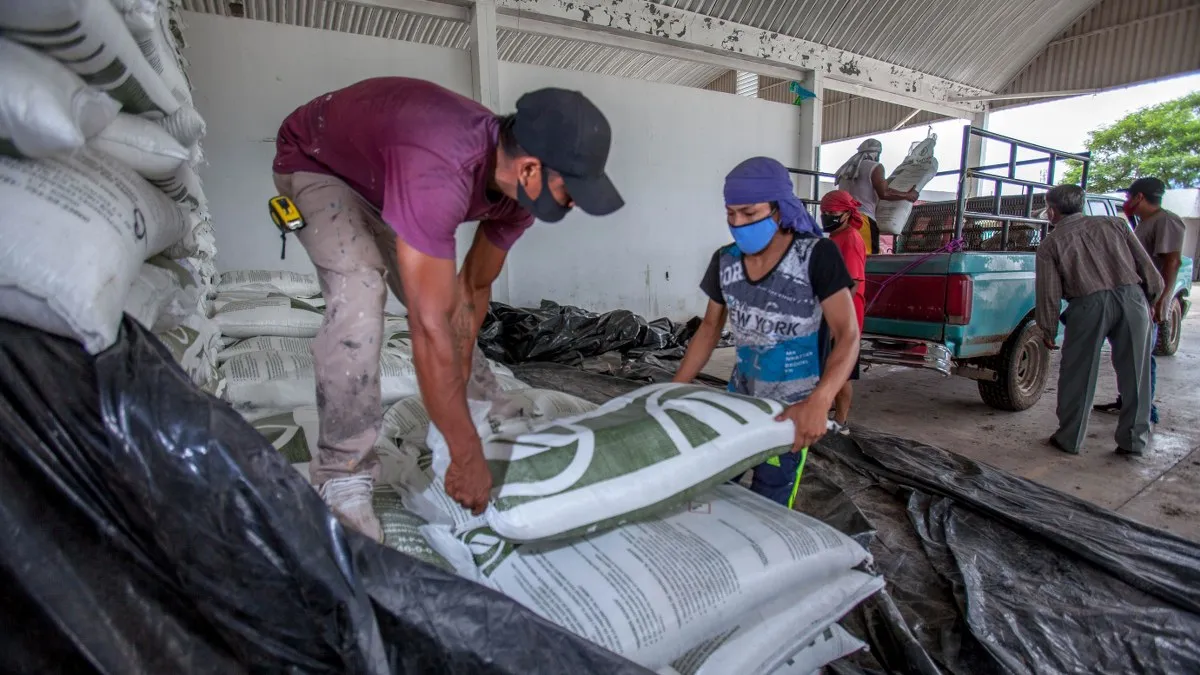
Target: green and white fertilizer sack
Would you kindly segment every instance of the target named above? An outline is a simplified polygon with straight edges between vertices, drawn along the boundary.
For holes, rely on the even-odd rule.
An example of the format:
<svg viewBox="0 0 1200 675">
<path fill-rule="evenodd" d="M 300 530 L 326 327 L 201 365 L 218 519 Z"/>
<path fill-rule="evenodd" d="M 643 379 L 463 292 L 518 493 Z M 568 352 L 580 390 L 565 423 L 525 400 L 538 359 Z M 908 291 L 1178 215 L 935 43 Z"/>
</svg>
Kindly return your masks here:
<svg viewBox="0 0 1200 675">
<path fill-rule="evenodd" d="M 383 544 L 389 547 L 447 571 L 453 571 L 452 566 L 432 548 L 421 532 L 426 523 L 423 519 L 404 508 L 400 496 L 389 487 L 377 487 L 373 494 L 373 504 L 376 515 L 380 521 L 384 536 Z"/>
<path fill-rule="evenodd" d="M 42 158 L 71 153 L 84 145 L 85 141 L 104 130 L 117 116 L 119 104 L 106 94 L 86 85 L 82 79 L 52 58 L 20 44 L 0 38 L 0 154 L 30 158 Z"/>
<path fill-rule="evenodd" d="M 794 437 L 793 424 L 774 421 L 784 407 L 777 402 L 722 392 L 703 386 L 656 383 L 607 402 L 595 411 L 531 426 L 529 419 L 489 420 L 489 406 L 472 402 L 472 412 L 493 477 L 493 500 L 478 523 L 460 525 L 459 532 L 487 526 L 503 539 L 524 542 L 574 536 L 645 517 L 738 475 L 773 456 L 789 451 Z M 445 440 L 433 426 L 426 441 L 433 454 L 433 470 L 440 480 L 451 462 Z"/>
<path fill-rule="evenodd" d="M 853 570 L 845 570 L 817 585 L 803 584 L 796 588 L 780 588 L 776 598 L 762 606 L 751 608 L 743 614 L 729 617 L 720 634 L 696 646 L 671 664 L 680 675 L 725 675 L 731 673 L 770 673 L 791 672 L 807 674 L 835 660 L 865 647 L 863 643 L 849 636 L 835 622 L 853 608 L 884 587 L 884 578 Z"/>
<path fill-rule="evenodd" d="M 314 338 L 325 316 L 322 311 L 300 300 L 282 296 L 272 296 L 241 300 L 231 300 L 219 294 L 212 305 L 217 309 L 213 317 L 219 326 L 223 335 L 242 339 L 263 336 L 296 337 Z"/>
<path fill-rule="evenodd" d="M 260 292 L 277 294 L 297 298 L 313 297 L 322 294 L 316 274 L 304 274 L 287 271 L 265 270 L 238 270 L 222 273 L 218 282 L 217 289 L 219 293 L 246 292 Z"/>
<path fill-rule="evenodd" d="M 907 156 L 888 178 L 889 187 L 904 192 L 914 189 L 920 191 L 936 174 L 938 166 L 934 153 L 937 136 L 932 133 L 928 138 L 913 144 Z M 881 201 L 876 206 L 876 218 L 880 231 L 897 235 L 901 233 L 911 213 L 913 204 L 905 200 L 893 201 Z"/>
<path fill-rule="evenodd" d="M 653 670 L 680 660 L 699 645 L 729 633 L 745 616 L 747 626 L 760 620 L 754 612 L 787 594 L 800 605 L 829 585 L 839 588 L 833 596 L 851 601 L 853 584 L 878 584 L 863 575 L 842 583 L 848 571 L 869 559 L 868 553 L 852 540 L 821 522 L 777 504 L 739 486 L 724 484 L 651 520 L 645 520 L 567 542 L 512 543 L 478 532 L 465 543 L 451 534 L 448 525 L 430 524 L 421 529 L 432 546 L 455 567 L 455 571 L 506 594 L 556 624 Z M 853 605 L 829 609 L 832 603 L 817 603 L 784 632 L 793 636 L 811 624 L 829 625 Z M 742 654 L 746 666 L 772 657 L 773 653 Z M 759 671 L 741 667 L 723 673 L 750 673 Z M 792 654 L 804 645 L 793 644 Z"/>
<path fill-rule="evenodd" d="M 268 336 L 260 336 L 235 341 L 221 351 L 218 358 L 222 363 L 238 355 L 252 352 L 267 351 L 307 355 L 312 353 L 312 346 L 315 338 L 299 338 Z M 407 333 L 396 333 L 384 336 L 382 352 L 405 358 L 411 359 L 411 347 L 407 345 Z M 494 367 L 504 369 L 498 363 Z"/>
<path fill-rule="evenodd" d="M 241 353 L 220 365 L 221 375 L 228 381 L 224 398 L 238 408 L 257 409 L 291 409 L 305 405 L 316 405 L 316 387 L 314 363 L 311 355 L 268 351 Z M 384 353 L 381 357 L 381 390 L 383 403 L 390 403 L 418 392 L 415 370 L 410 360 L 396 355 Z"/>
<path fill-rule="evenodd" d="M 108 94 L 122 105 L 122 111 L 156 120 L 184 146 L 191 146 L 204 135 L 205 127 L 203 120 L 191 105 L 182 105 L 175 97 L 162 77 L 156 73 L 139 48 L 119 12 L 107 0 L 5 0 L 0 6 L 0 32 L 7 38 L 51 54 L 93 87 Z"/>
<path fill-rule="evenodd" d="M 317 442 L 319 429 L 317 408 L 313 406 L 302 406 L 291 411 L 261 413 L 246 416 L 252 426 L 273 445 L 290 464 L 311 463 L 317 451 Z"/>
<path fill-rule="evenodd" d="M 225 381 L 217 366 L 216 356 L 220 348 L 220 333 L 215 323 L 201 314 L 190 314 L 176 327 L 155 335 L 166 346 L 176 360 L 202 390 L 219 397 L 224 393 Z"/>
<path fill-rule="evenodd" d="M 421 397 L 418 395 L 401 399 L 389 407 L 384 416 L 380 435 L 387 438 L 399 446 L 406 442 L 412 444 L 412 452 L 419 455 L 423 454 L 432 457 L 429 453 L 422 450 L 430 425 L 430 419 Z M 548 421 L 595 410 L 598 405 L 566 393 L 525 387 L 519 391 L 509 392 L 508 397 L 518 407 L 517 416 Z"/>
<path fill-rule="evenodd" d="M 162 251 L 182 237 L 186 221 L 178 208 L 131 169 L 102 153 L 84 147 L 70 157 L 36 160 L 21 160 L 0 156 L 0 243 L 0 316 L 60 335 L 78 339 L 91 354 L 104 349 L 114 342 L 126 299 L 144 260 Z"/>
</svg>

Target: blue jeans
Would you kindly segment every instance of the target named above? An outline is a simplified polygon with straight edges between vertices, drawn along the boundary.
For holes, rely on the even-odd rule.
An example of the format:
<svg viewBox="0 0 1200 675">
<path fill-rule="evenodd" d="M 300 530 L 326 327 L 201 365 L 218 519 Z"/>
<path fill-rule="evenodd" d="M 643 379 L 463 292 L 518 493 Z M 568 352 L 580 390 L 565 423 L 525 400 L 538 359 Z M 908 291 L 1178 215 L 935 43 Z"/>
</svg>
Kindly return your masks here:
<svg viewBox="0 0 1200 675">
<path fill-rule="evenodd" d="M 789 508 L 794 506 L 801 476 L 807 456 L 808 448 L 804 448 L 798 452 L 787 452 L 771 458 L 754 468 L 751 490 Z"/>
</svg>

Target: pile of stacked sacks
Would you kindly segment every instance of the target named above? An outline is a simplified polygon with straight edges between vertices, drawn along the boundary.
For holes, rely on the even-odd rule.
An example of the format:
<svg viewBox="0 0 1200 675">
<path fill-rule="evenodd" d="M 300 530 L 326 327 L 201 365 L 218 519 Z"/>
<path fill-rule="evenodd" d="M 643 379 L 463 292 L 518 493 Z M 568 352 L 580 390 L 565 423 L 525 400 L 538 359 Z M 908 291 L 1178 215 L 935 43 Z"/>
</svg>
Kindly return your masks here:
<svg viewBox="0 0 1200 675">
<path fill-rule="evenodd" d="M 202 160 L 200 145 L 206 126 L 194 108 L 181 51 L 180 17 L 176 0 L 11 0 L 0 4 L 0 201 L 6 206 L 0 217 L 0 316 L 78 340 L 90 353 L 98 353 L 114 342 L 124 312 L 157 334 L 200 386 L 211 392 L 220 391 L 215 360 L 219 337 L 206 303 L 215 282 L 215 242 L 205 199 L 194 169 Z"/>
<path fill-rule="evenodd" d="M 449 452 L 416 392 L 388 406 L 377 447 L 383 475 L 373 497 L 387 545 L 506 594 L 556 624 L 664 675 L 806 674 L 866 646 L 836 624 L 841 617 L 884 586 L 883 579 L 871 573 L 869 553 L 832 527 L 758 496 L 729 480 L 790 446 L 793 427 L 773 421 L 781 405 L 695 386 L 665 384 L 648 386 L 599 406 L 565 393 L 532 389 L 501 373 L 505 402 L 469 402 L 494 479 L 493 501 L 479 517 L 460 508 L 443 490 Z M 315 408 L 305 407 L 291 413 L 255 419 L 254 425 L 304 473 L 313 452 L 318 429 Z"/>
</svg>

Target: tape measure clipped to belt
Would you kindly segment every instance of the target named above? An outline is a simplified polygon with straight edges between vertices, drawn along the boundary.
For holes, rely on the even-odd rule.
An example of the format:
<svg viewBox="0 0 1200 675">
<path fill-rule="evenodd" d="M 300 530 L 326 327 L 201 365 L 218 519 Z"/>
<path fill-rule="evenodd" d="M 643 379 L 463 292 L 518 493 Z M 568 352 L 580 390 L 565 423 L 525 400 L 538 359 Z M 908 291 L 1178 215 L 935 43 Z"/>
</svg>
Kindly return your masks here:
<svg viewBox="0 0 1200 675">
<path fill-rule="evenodd" d="M 306 225 L 298 209 L 292 200 L 285 196 L 277 196 L 269 199 L 269 212 L 272 220 L 281 233 L 281 260 L 285 258 L 287 235 L 303 229 Z"/>
</svg>

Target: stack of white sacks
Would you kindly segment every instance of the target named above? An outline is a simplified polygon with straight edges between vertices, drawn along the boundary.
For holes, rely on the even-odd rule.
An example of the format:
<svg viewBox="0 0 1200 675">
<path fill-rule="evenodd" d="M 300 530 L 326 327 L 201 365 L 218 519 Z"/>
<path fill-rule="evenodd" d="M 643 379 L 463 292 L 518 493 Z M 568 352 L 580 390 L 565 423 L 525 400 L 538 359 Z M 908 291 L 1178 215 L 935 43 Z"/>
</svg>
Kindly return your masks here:
<svg viewBox="0 0 1200 675">
<path fill-rule="evenodd" d="M 6 206 L 0 214 L 0 316 L 78 340 L 94 354 L 114 343 L 123 311 L 157 334 L 199 385 L 217 392 L 215 361 L 218 333 L 207 315 L 207 299 L 214 281 L 214 239 L 203 194 L 194 170 L 201 159 L 199 143 L 206 126 L 194 109 L 178 41 L 179 14 L 176 0 L 8 0 L 0 5 L 0 202 Z"/>
<path fill-rule="evenodd" d="M 698 387 L 668 384 L 645 387 L 600 406 L 563 393 L 529 388 L 501 374 L 509 402 L 501 404 L 470 403 L 494 478 L 493 500 L 484 514 L 476 517 L 457 506 L 442 488 L 448 452 L 416 392 L 389 406 L 378 445 L 384 474 L 374 502 L 385 532 L 385 544 L 500 591 L 565 628 L 664 675 L 806 674 L 866 646 L 836 624 L 842 616 L 883 587 L 883 579 L 862 570 L 870 566 L 869 553 L 831 527 L 725 482 L 790 445 L 793 427 L 773 421 L 781 405 Z M 308 406 L 286 413 L 260 416 L 252 422 L 302 473 L 315 450 L 318 427 L 315 407 Z M 229 392 L 239 390 L 229 372 Z"/>
</svg>

